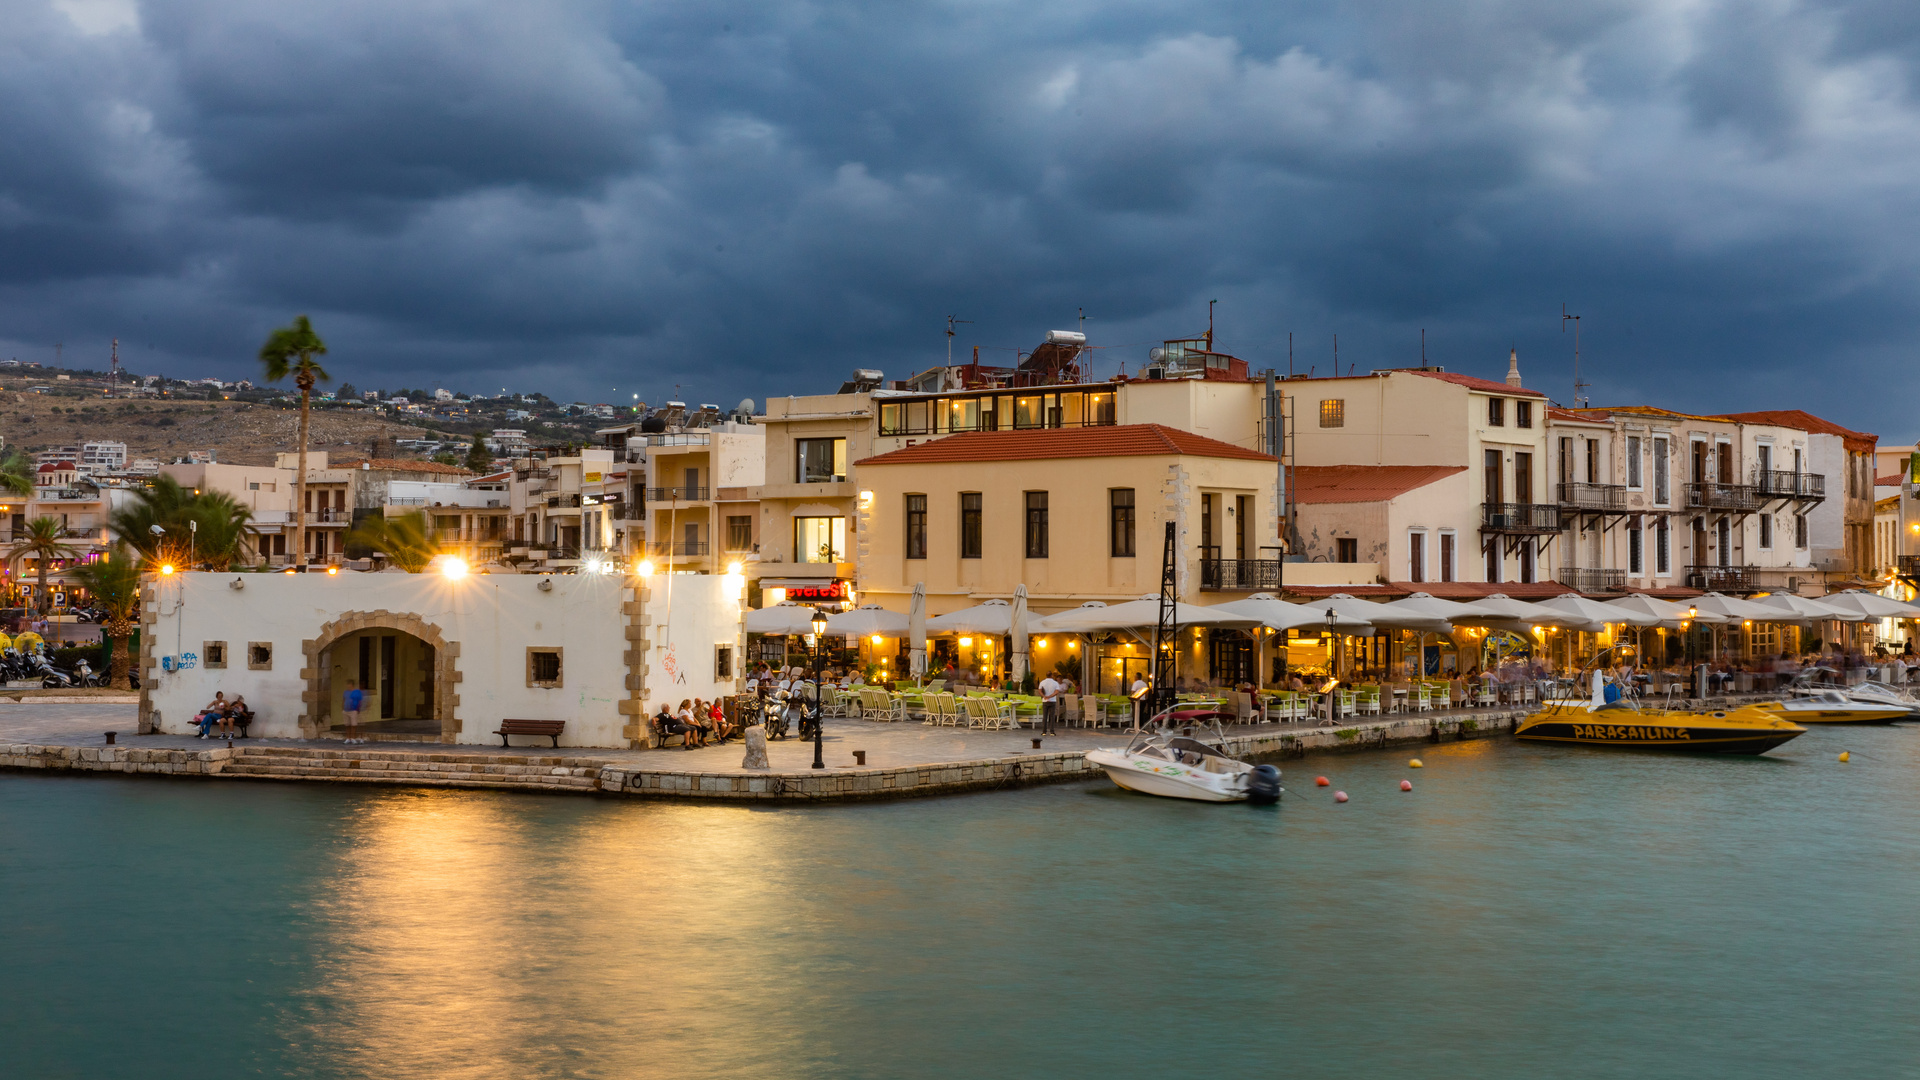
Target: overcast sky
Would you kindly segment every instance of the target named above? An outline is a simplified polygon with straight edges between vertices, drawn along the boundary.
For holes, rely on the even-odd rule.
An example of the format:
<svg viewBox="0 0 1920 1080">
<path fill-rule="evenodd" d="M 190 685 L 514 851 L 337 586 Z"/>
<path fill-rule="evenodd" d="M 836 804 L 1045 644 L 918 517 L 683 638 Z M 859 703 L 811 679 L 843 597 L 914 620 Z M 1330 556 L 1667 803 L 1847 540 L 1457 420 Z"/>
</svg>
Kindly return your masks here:
<svg viewBox="0 0 1920 1080">
<path fill-rule="evenodd" d="M 1799 406 L 1900 442 L 1915 437 L 1916 177 L 1920 175 L 1920 3 L 1368 0 L 1275 5 L 1245 1 L 605 3 L 0 0 L 0 355 L 103 367 L 111 336 L 135 371 L 243 377 L 269 329 L 304 311 L 331 344 L 330 370 L 361 386 L 542 390 L 561 398 L 715 401 L 830 390 L 855 366 L 901 378 L 944 357 L 946 315 L 965 317 L 954 345 L 1003 362 L 1084 314 L 1103 372 L 1138 365 L 1153 342 L 1202 332 L 1214 298 L 1219 341 L 1260 368 L 1314 368 L 1380 367 L 1431 361 L 1496 378 L 1517 345 L 1528 384 L 1570 400 L 1573 345 L 1561 308 L 1581 315 L 1583 367 L 1595 404 L 1643 402 L 1698 412 Z"/>
</svg>

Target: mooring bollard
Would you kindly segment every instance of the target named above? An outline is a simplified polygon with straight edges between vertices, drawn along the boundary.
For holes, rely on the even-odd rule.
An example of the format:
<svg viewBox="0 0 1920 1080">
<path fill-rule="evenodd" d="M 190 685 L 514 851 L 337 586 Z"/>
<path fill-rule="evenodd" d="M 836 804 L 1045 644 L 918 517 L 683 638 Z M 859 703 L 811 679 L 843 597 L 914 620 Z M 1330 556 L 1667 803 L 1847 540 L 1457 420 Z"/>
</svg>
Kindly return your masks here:
<svg viewBox="0 0 1920 1080">
<path fill-rule="evenodd" d="M 1031 740 L 1033 749 L 1040 749 L 1042 745 L 1042 739 L 1036 737 Z"/>
<path fill-rule="evenodd" d="M 116 745 L 117 731 L 107 731 L 105 734 L 105 745 Z"/>
<path fill-rule="evenodd" d="M 851 751 L 852 752 L 858 766 L 866 766 L 866 752 L 862 750 Z"/>
</svg>

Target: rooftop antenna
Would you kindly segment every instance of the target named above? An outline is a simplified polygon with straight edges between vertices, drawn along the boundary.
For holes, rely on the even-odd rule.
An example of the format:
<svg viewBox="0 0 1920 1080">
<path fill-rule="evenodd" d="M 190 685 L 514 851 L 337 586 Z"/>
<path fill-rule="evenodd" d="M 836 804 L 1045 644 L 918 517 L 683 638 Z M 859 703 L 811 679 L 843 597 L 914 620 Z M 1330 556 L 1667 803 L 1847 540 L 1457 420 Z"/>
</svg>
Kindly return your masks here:
<svg viewBox="0 0 1920 1080">
<path fill-rule="evenodd" d="M 1079 331 L 1084 337 L 1084 326 L 1086 319 L 1084 312 L 1084 307 L 1079 307 L 1078 312 Z"/>
<path fill-rule="evenodd" d="M 1289 331 L 1288 340 L 1289 374 L 1289 378 L 1295 377 L 1294 376 L 1293 334 Z"/>
<path fill-rule="evenodd" d="M 117 337 L 112 342 L 112 349 L 110 357 L 110 382 L 108 397 L 114 397 L 117 390 L 117 377 L 119 369 L 119 364 L 117 348 L 118 344 Z"/>
<path fill-rule="evenodd" d="M 56 362 L 55 367 L 60 368 L 61 355 L 63 343 L 56 342 L 55 348 L 56 352 Z"/>
<path fill-rule="evenodd" d="M 946 318 L 947 324 L 945 334 L 947 341 L 947 366 L 952 367 L 952 344 L 956 333 L 954 329 L 956 324 L 972 324 L 971 320 L 960 319 L 951 314 Z"/>
<path fill-rule="evenodd" d="M 1421 366 L 1424 368 L 1428 366 L 1425 344 L 1425 328 L 1421 329 Z"/>
<path fill-rule="evenodd" d="M 1337 333 L 1333 335 L 1333 365 L 1334 377 L 1338 378 L 1338 340 Z"/>
<path fill-rule="evenodd" d="M 1214 330 L 1214 306 L 1218 303 L 1217 299 L 1209 300 L 1209 325 L 1206 337 L 1206 348 L 1208 352 L 1212 352 L 1214 348 L 1213 342 Z"/>
<path fill-rule="evenodd" d="M 1565 333 L 1567 322 L 1572 320 L 1574 333 L 1574 385 L 1573 408 L 1587 408 L 1588 401 L 1583 392 L 1590 385 L 1582 382 L 1580 376 L 1579 328 L 1581 316 L 1568 314 L 1564 302 L 1562 329 Z"/>
</svg>

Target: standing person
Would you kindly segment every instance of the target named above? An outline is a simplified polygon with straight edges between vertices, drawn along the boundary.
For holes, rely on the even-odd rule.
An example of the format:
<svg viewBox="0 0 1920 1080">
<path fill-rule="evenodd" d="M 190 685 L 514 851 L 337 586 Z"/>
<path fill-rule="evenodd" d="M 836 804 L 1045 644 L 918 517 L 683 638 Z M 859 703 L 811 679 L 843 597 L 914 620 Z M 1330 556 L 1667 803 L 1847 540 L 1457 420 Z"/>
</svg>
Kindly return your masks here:
<svg viewBox="0 0 1920 1080">
<path fill-rule="evenodd" d="M 1051 673 L 1037 685 L 1042 701 L 1041 717 L 1043 734 L 1055 734 L 1061 703 L 1061 696 L 1066 688 Z"/>
<path fill-rule="evenodd" d="M 1144 715 L 1150 690 L 1150 686 L 1143 673 L 1137 673 L 1129 692 L 1132 703 L 1135 730 L 1141 730 L 1148 718 Z"/>
<path fill-rule="evenodd" d="M 365 695 L 356 682 L 349 680 L 348 688 L 343 696 L 343 709 L 346 717 L 345 742 L 349 744 L 361 743 L 365 741 L 359 734 L 360 715 L 363 708 Z"/>
</svg>

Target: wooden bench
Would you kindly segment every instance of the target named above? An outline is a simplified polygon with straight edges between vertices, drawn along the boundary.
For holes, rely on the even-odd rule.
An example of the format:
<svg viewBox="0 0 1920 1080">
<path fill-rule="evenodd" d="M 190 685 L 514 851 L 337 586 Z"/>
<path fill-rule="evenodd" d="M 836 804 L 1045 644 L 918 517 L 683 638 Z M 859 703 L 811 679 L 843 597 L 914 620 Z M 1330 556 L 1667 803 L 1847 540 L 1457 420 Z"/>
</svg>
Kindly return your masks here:
<svg viewBox="0 0 1920 1080">
<path fill-rule="evenodd" d="M 553 741 L 553 747 L 558 748 L 558 737 L 565 725 L 565 721 L 521 719 L 503 719 L 496 734 L 502 737 L 504 747 L 511 747 L 507 737 L 512 735 L 539 736 L 550 737 Z"/>
</svg>

